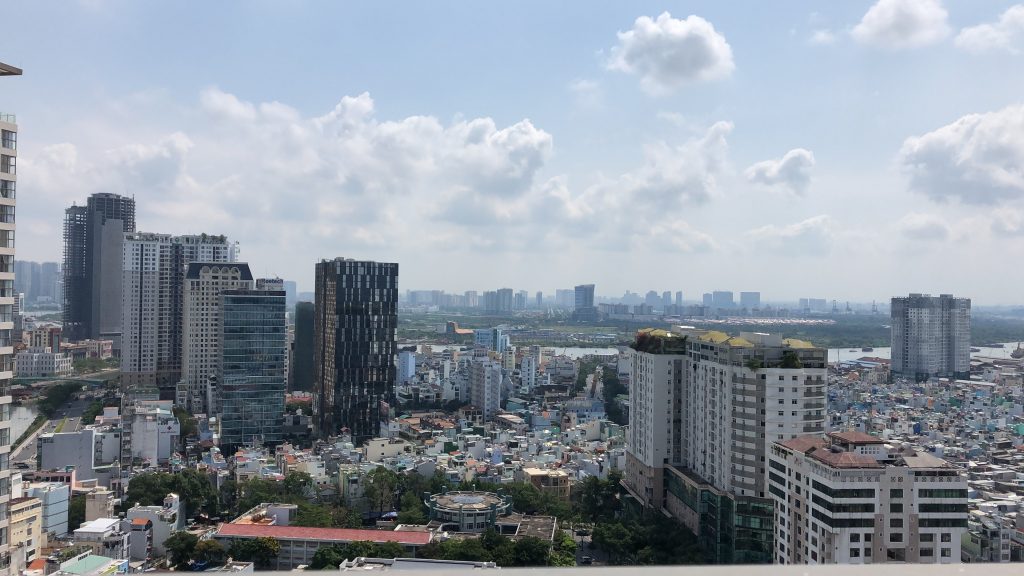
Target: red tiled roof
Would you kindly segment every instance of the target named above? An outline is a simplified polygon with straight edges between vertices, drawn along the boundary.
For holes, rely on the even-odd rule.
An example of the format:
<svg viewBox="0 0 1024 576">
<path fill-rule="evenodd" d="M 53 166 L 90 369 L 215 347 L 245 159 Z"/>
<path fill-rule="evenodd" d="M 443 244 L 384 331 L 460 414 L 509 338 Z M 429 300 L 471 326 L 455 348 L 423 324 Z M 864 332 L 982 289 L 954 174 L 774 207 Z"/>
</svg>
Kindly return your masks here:
<svg viewBox="0 0 1024 576">
<path fill-rule="evenodd" d="M 845 431 L 843 432 L 829 432 L 828 434 L 831 438 L 839 440 L 842 442 L 856 444 L 882 444 L 885 442 L 881 438 L 857 431 Z"/>
<path fill-rule="evenodd" d="M 149 523 L 149 519 L 142 517 L 132 518 L 132 524 L 134 525 L 138 525 L 143 526 Z"/>
<path fill-rule="evenodd" d="M 378 543 L 385 542 L 394 542 L 405 545 L 425 545 L 431 541 L 431 534 L 427 532 L 370 530 L 331 528 L 320 528 L 289 526 L 276 526 L 237 524 L 226 523 L 221 525 L 216 536 L 231 537 L 271 537 L 281 540 L 303 540 L 337 542 L 369 541 Z"/>
<path fill-rule="evenodd" d="M 803 435 L 786 440 L 777 443 L 782 446 L 791 450 L 802 453 L 806 453 L 810 450 L 816 448 L 821 448 L 825 446 L 825 442 L 820 436 L 812 435 Z"/>
<path fill-rule="evenodd" d="M 822 449 L 817 449 L 810 453 L 810 456 L 824 463 L 836 468 L 882 468 L 882 466 L 875 458 L 865 455 L 846 452 L 833 452 Z"/>
</svg>

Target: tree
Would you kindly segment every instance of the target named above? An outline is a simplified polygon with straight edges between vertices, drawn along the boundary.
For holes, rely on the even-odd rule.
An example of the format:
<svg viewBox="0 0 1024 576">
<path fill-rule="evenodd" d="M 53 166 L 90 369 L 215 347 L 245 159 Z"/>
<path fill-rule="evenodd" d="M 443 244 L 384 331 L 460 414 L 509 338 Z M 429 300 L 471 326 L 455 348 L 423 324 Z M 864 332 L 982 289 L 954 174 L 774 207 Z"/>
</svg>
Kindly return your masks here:
<svg viewBox="0 0 1024 576">
<path fill-rule="evenodd" d="M 334 526 L 334 520 L 332 516 L 331 509 L 325 506 L 315 505 L 304 503 L 298 504 L 298 509 L 293 525 L 305 527 L 330 527 Z"/>
<path fill-rule="evenodd" d="M 283 488 L 286 495 L 305 498 L 311 495 L 313 487 L 313 480 L 309 473 L 299 471 L 292 471 L 287 473 L 283 481 Z"/>
<path fill-rule="evenodd" d="M 568 567 L 576 565 L 576 557 L 577 545 L 571 533 L 564 531 L 559 531 L 552 549 L 549 560 L 549 565 L 560 567 Z"/>
<path fill-rule="evenodd" d="M 85 522 L 86 508 L 86 496 L 84 494 L 80 495 L 72 496 L 69 503 L 68 527 L 70 531 L 77 529 L 81 524 Z"/>
<path fill-rule="evenodd" d="M 193 559 L 197 562 L 204 562 L 211 566 L 223 565 L 227 556 L 227 552 L 221 544 L 215 540 L 209 539 L 200 541 L 195 546 L 193 555 Z"/>
<path fill-rule="evenodd" d="M 238 540 L 233 541 L 229 549 L 229 555 L 236 560 L 254 562 L 257 568 L 264 569 L 271 569 L 280 552 L 280 544 L 275 538 L 269 537 L 258 537 L 254 539 Z"/>
<path fill-rule="evenodd" d="M 177 531 L 164 541 L 164 546 L 168 552 L 171 564 L 175 567 L 182 567 L 187 565 L 190 560 L 195 556 L 196 549 L 200 539 L 195 535 L 185 531 Z"/>
<path fill-rule="evenodd" d="M 423 510 L 424 505 L 414 492 L 406 492 L 402 497 L 400 501 L 400 511 L 397 520 L 398 524 L 424 524 L 428 521 Z"/>
<path fill-rule="evenodd" d="M 353 510 L 338 506 L 331 509 L 332 521 L 332 525 L 337 528 L 362 528 L 362 518 L 359 513 Z"/>
<path fill-rule="evenodd" d="M 336 545 L 322 546 L 317 549 L 312 558 L 309 567 L 314 570 L 333 569 L 337 569 L 344 560 L 346 560 L 341 549 L 343 547 Z"/>
<path fill-rule="evenodd" d="M 371 508 L 377 510 L 382 515 L 386 508 L 389 509 L 393 506 L 396 488 L 398 484 L 398 478 L 395 473 L 382 466 L 380 466 L 371 471 L 367 476 L 364 490 L 364 494 L 371 503 Z"/>
<path fill-rule="evenodd" d="M 552 545 L 548 542 L 539 538 L 529 536 L 525 536 L 517 540 L 514 545 L 514 566 L 544 566 L 548 565 Z"/>
<path fill-rule="evenodd" d="M 614 563 L 619 563 L 627 559 L 633 549 L 632 542 L 633 533 L 620 522 L 596 525 L 592 534 L 592 542 L 599 548 L 608 553 L 610 560 Z"/>
</svg>

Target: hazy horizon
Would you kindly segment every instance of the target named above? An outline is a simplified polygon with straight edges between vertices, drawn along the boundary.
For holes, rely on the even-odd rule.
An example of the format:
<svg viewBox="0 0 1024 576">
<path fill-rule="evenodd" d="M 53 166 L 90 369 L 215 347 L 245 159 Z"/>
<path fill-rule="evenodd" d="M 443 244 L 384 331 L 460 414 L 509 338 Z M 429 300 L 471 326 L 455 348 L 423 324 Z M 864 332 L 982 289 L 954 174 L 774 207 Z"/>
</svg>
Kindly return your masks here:
<svg viewBox="0 0 1024 576">
<path fill-rule="evenodd" d="M 1015 2 L 916 0 L 893 12 L 889 2 L 688 3 L 519 4 L 410 4 L 390 10 L 378 4 L 165 3 L 82 0 L 55 10 L 37 3 L 12 3 L 0 59 L 24 69 L 24 76 L 4 86 L 3 109 L 19 119 L 19 259 L 60 261 L 63 209 L 97 191 L 135 196 L 140 232 L 227 234 L 257 275 L 297 280 L 300 292 L 312 290 L 315 261 L 338 256 L 400 263 L 400 286 L 460 292 L 508 287 L 553 293 L 553 287 L 595 282 L 599 295 L 680 289 L 689 301 L 712 289 L 759 290 L 765 300 L 786 301 L 809 297 L 866 302 L 914 292 L 963 295 L 982 305 L 1014 305 L 1024 272 L 1012 259 L 1024 235 L 1024 75 L 1005 72 L 1022 67 L 1024 31 L 1004 14 Z"/>
</svg>

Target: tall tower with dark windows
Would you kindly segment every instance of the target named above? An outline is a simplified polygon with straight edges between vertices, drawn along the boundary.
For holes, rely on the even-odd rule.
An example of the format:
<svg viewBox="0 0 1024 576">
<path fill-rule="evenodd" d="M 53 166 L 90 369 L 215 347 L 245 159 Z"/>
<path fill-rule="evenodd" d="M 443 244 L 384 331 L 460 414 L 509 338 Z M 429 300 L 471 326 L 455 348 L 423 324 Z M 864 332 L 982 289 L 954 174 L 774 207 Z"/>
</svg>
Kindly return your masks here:
<svg viewBox="0 0 1024 576">
<path fill-rule="evenodd" d="M 381 422 L 388 419 L 393 400 L 393 387 L 396 377 L 398 277 L 398 264 L 336 258 L 322 261 L 316 265 L 314 340 L 314 423 L 317 435 L 323 438 L 347 429 L 356 444 L 378 436 Z"/>
<path fill-rule="evenodd" d="M 131 198 L 109 193 L 98 193 L 90 196 L 85 206 L 73 206 L 66 209 L 64 224 L 64 329 L 69 340 L 97 339 L 110 339 L 114 341 L 115 354 L 120 352 L 122 289 L 122 269 L 124 233 L 135 232 L 135 200 Z"/>
</svg>

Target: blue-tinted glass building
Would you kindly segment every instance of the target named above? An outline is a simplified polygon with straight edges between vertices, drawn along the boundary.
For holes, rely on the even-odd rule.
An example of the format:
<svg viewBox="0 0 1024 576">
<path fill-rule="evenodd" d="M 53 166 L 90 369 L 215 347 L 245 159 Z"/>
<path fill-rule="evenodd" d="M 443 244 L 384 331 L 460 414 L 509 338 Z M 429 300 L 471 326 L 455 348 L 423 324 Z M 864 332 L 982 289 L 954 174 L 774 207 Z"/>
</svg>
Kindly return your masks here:
<svg viewBox="0 0 1024 576">
<path fill-rule="evenodd" d="M 284 290 L 227 290 L 222 293 L 222 326 L 221 333 L 222 351 L 221 380 L 219 388 L 221 412 L 221 447 L 231 449 L 238 446 L 251 443 L 275 444 L 281 442 L 287 378 L 286 369 L 287 343 L 286 320 L 286 298 Z"/>
</svg>

